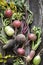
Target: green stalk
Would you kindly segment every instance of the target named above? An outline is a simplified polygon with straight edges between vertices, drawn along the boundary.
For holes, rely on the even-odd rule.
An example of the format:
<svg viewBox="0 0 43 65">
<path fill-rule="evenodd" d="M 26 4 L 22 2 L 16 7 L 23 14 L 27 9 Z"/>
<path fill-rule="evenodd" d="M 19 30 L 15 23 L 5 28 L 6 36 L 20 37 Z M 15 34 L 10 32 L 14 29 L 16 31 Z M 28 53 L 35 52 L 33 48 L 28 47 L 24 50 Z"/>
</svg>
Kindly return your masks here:
<svg viewBox="0 0 43 65">
<path fill-rule="evenodd" d="M 3 28 L 5 25 L 5 24 L 3 20 L 3 14 L 1 14 L 1 19 Z"/>
<path fill-rule="evenodd" d="M 32 43 L 32 49 L 34 49 L 34 40 Z"/>
<path fill-rule="evenodd" d="M 33 42 L 32 47 L 33 50 L 37 50 L 37 49 L 39 46 L 41 42 L 41 38 L 40 37 L 35 45 L 34 44 Z"/>
</svg>

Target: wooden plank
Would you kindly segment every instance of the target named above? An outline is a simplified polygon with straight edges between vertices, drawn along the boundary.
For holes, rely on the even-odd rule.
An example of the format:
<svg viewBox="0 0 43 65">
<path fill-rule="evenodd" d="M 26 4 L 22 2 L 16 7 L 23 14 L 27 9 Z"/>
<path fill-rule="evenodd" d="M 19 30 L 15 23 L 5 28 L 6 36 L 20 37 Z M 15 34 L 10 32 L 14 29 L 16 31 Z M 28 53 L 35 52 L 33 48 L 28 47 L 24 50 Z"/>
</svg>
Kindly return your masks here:
<svg viewBox="0 0 43 65">
<path fill-rule="evenodd" d="M 34 25 L 42 27 L 42 5 L 41 0 L 30 0 L 30 8 L 32 11 L 34 15 L 34 20 L 32 26 Z"/>
</svg>

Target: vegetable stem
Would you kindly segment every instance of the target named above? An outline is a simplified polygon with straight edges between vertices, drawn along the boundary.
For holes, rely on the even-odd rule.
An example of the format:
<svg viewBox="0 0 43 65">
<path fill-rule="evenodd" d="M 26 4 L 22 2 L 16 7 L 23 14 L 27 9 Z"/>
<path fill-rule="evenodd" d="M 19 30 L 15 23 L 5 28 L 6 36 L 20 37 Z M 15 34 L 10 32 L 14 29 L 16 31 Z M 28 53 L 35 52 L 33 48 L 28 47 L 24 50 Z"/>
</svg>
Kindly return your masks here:
<svg viewBox="0 0 43 65">
<path fill-rule="evenodd" d="M 32 50 L 34 47 L 34 40 L 32 43 Z"/>
<path fill-rule="evenodd" d="M 32 29 L 32 31 L 37 37 L 36 41 L 32 41 L 32 48 L 33 50 L 37 50 L 37 49 L 39 46 L 41 42 L 41 29 L 39 27 L 35 27 L 35 25 Z"/>
<path fill-rule="evenodd" d="M 37 49 L 39 46 L 41 42 L 41 37 L 40 40 L 39 38 L 37 42 L 34 46 L 34 42 L 32 45 L 32 49 L 34 50 L 38 50 Z"/>
<path fill-rule="evenodd" d="M 4 25 L 3 22 L 3 14 L 1 12 L 1 18 L 3 26 Z"/>
</svg>

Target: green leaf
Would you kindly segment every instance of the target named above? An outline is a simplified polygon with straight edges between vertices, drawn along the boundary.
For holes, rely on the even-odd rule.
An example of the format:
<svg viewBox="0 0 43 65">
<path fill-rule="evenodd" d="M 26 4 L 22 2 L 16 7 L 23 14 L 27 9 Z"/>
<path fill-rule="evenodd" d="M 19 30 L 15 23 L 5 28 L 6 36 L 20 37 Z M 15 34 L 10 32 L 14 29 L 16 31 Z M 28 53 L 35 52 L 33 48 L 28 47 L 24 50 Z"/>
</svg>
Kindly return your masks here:
<svg viewBox="0 0 43 65">
<path fill-rule="evenodd" d="M 9 25 L 10 24 L 10 20 L 8 19 L 4 19 L 3 24 L 5 26 Z"/>
<path fill-rule="evenodd" d="M 27 0 L 24 5 L 25 6 L 27 11 L 29 11 L 29 4 Z"/>
<path fill-rule="evenodd" d="M 0 41 L 4 42 L 5 43 L 8 41 L 7 36 L 5 34 L 3 26 L 1 29 L 0 27 Z"/>
<path fill-rule="evenodd" d="M 28 18 L 27 18 L 26 22 L 28 25 L 32 23 L 33 21 L 33 15 L 32 14 L 28 14 Z"/>
<path fill-rule="evenodd" d="M 15 58 L 13 65 L 24 65 L 24 63 L 22 59 L 21 58 L 17 58 L 16 60 Z"/>
<path fill-rule="evenodd" d="M 24 13 L 22 13 L 16 12 L 18 13 L 14 13 L 12 17 L 12 20 L 17 20 L 15 19 L 19 20 L 22 20 L 22 15 L 23 17 Z"/>
</svg>

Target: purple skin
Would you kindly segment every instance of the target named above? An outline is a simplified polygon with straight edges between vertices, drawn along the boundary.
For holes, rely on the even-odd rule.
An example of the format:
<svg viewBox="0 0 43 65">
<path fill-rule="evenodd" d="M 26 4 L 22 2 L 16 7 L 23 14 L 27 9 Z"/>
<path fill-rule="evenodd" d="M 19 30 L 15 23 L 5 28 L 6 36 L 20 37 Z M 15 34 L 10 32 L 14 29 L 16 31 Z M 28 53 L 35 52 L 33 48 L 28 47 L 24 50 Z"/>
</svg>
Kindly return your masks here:
<svg viewBox="0 0 43 65">
<path fill-rule="evenodd" d="M 22 27 L 21 32 L 22 34 L 26 34 L 28 31 L 28 25 L 24 22 L 22 22 L 22 26 L 20 27 Z"/>
</svg>

